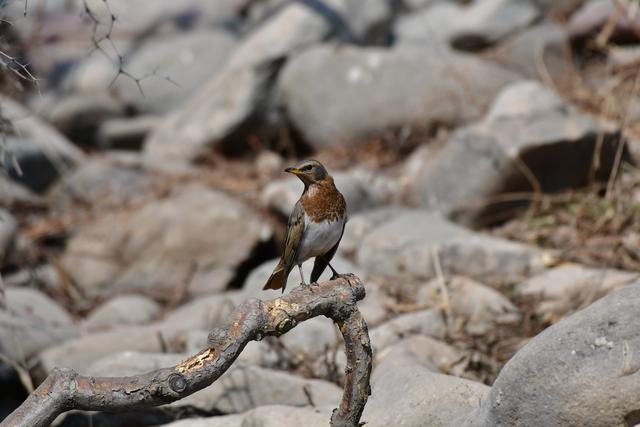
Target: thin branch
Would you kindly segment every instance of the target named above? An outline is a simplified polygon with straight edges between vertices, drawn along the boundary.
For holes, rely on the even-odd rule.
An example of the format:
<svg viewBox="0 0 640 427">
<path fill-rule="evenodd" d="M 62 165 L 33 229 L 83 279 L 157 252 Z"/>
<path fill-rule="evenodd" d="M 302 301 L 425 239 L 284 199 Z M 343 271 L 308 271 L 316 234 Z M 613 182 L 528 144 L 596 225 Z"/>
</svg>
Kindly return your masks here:
<svg viewBox="0 0 640 427">
<path fill-rule="evenodd" d="M 230 367 L 249 341 L 260 340 L 265 336 L 280 336 L 305 320 L 322 315 L 330 318 L 336 323 L 344 337 L 347 359 L 345 387 L 340 407 L 334 410 L 331 419 L 331 427 L 358 427 L 360 418 L 370 392 L 369 381 L 372 363 L 371 348 L 366 324 L 355 303 L 365 297 L 365 291 L 362 283 L 355 275 L 346 275 L 338 279 L 295 289 L 281 298 L 265 301 L 250 299 L 235 309 L 225 327 L 214 329 L 209 335 L 209 347 L 172 368 L 166 368 L 135 376 L 106 378 L 82 376 L 70 369 L 54 369 L 43 383 L 11 414 L 0 425 L 4 427 L 37 427 L 49 425 L 59 414 L 74 409 L 97 411 L 121 411 L 170 403 L 185 397 L 212 384 Z"/>
</svg>

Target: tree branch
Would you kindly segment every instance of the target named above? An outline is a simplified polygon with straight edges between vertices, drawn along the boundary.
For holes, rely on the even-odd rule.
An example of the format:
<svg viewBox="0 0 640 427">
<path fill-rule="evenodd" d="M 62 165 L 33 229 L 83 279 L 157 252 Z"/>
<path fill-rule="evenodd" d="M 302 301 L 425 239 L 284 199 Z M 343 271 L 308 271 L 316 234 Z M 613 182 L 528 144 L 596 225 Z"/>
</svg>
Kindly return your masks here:
<svg viewBox="0 0 640 427">
<path fill-rule="evenodd" d="M 370 391 L 369 380 L 372 363 L 371 348 L 366 324 L 355 303 L 365 297 L 365 291 L 362 282 L 355 275 L 347 275 L 338 279 L 292 290 L 287 296 L 267 301 L 249 299 L 234 310 L 227 325 L 213 330 L 209 335 L 209 347 L 172 368 L 165 368 L 136 376 L 105 378 L 82 376 L 69 369 L 54 369 L 42 384 L 10 415 L 1 423 L 1 427 L 29 427 L 48 426 L 59 414 L 73 409 L 107 411 L 115 412 L 170 403 L 185 397 L 212 384 L 230 367 L 249 341 L 260 340 L 266 335 L 280 336 L 307 319 L 321 315 L 331 318 L 338 326 L 344 337 L 347 359 L 345 388 L 340 406 L 334 410 L 331 419 L 331 427 L 357 427 Z"/>
</svg>

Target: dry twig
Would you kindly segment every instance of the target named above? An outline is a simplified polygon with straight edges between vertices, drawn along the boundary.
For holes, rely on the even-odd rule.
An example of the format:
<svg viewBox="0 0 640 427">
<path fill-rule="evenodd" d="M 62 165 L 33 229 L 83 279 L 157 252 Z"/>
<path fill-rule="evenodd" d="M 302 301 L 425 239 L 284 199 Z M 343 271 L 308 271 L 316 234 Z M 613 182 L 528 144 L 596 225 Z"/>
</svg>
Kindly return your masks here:
<svg viewBox="0 0 640 427">
<path fill-rule="evenodd" d="M 209 347 L 172 368 L 164 368 L 137 376 L 105 378 L 82 376 L 70 369 L 55 369 L 39 387 L 10 415 L 0 425 L 4 427 L 36 427 L 49 425 L 59 414 L 73 409 L 111 411 L 122 411 L 165 404 L 178 400 L 210 385 L 230 367 L 249 341 L 260 340 L 267 335 L 278 336 L 284 334 L 301 322 L 316 316 L 323 315 L 332 319 L 338 326 L 344 338 L 347 358 L 345 387 L 340 407 L 334 410 L 331 419 L 331 427 L 357 427 L 370 391 L 369 381 L 372 359 L 371 348 L 366 324 L 357 308 L 356 302 L 364 298 L 365 292 L 362 282 L 355 276 L 350 275 L 308 287 L 299 287 L 284 297 L 266 301 L 250 299 L 235 309 L 225 327 L 214 329 L 209 336 Z"/>
</svg>

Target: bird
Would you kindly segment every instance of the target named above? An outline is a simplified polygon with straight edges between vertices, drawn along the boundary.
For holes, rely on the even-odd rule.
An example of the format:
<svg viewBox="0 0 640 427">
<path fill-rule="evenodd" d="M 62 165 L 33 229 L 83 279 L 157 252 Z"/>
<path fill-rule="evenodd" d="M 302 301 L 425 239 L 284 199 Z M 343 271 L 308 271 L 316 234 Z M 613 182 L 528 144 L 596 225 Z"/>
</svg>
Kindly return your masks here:
<svg viewBox="0 0 640 427">
<path fill-rule="evenodd" d="M 284 251 L 277 265 L 262 290 L 273 289 L 280 289 L 284 292 L 290 272 L 297 265 L 300 273 L 301 285 L 307 286 L 302 269 L 302 263 L 315 256 L 314 266 L 311 275 L 311 284 L 315 283 L 327 266 L 332 270 L 332 280 L 341 276 L 329 263 L 335 254 L 343 235 L 347 219 L 347 205 L 343 196 L 336 187 L 333 179 L 322 164 L 316 160 L 304 160 L 283 170 L 298 177 L 304 183 L 304 189 L 288 220 Z"/>
</svg>

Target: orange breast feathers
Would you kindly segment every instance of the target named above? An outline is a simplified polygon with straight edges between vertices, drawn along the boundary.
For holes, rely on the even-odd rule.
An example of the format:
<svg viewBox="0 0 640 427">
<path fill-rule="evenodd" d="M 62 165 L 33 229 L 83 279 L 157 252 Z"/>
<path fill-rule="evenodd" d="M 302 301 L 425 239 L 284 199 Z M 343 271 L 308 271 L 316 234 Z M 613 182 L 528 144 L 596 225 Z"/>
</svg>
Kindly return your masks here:
<svg viewBox="0 0 640 427">
<path fill-rule="evenodd" d="M 315 222 L 331 221 L 335 221 L 344 216 L 346 212 L 346 203 L 343 196 L 337 189 L 334 184 L 333 178 L 329 177 L 316 184 L 310 186 L 306 192 L 302 196 L 300 201 L 304 210 L 311 220 Z"/>
</svg>

